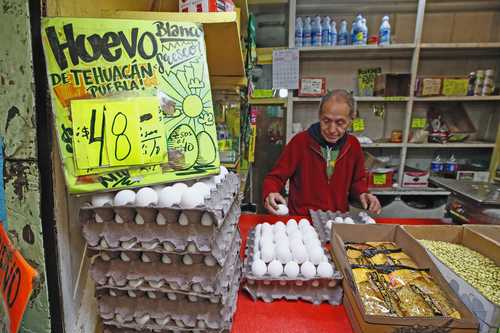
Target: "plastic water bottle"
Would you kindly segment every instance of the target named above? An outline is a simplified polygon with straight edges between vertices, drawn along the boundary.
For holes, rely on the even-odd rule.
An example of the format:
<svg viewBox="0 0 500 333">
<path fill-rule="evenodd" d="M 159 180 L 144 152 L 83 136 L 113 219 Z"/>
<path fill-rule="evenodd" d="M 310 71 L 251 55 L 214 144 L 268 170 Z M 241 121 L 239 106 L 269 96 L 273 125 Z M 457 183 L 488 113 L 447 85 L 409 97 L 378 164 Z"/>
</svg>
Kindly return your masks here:
<svg viewBox="0 0 500 333">
<path fill-rule="evenodd" d="M 301 17 L 297 17 L 296 19 L 295 26 L 295 47 L 297 48 L 301 48 L 303 45 L 303 22 Z"/>
<path fill-rule="evenodd" d="M 436 175 L 440 175 L 444 170 L 444 164 L 441 160 L 439 155 L 437 155 L 435 159 L 431 161 L 431 174 Z"/>
<path fill-rule="evenodd" d="M 357 27 L 357 22 L 355 19 L 352 23 L 351 27 L 350 36 L 350 40 L 349 44 L 355 45 L 356 43 L 356 36 L 358 28 Z"/>
<path fill-rule="evenodd" d="M 337 45 L 337 34 L 336 23 L 333 19 L 331 22 L 330 36 L 329 39 L 330 43 L 329 45 L 333 46 Z"/>
<path fill-rule="evenodd" d="M 341 20 L 340 28 L 338 34 L 338 45 L 343 46 L 348 45 L 349 43 L 350 37 L 347 26 L 347 21 L 343 19 L 344 20 Z"/>
<path fill-rule="evenodd" d="M 379 45 L 389 45 L 391 42 L 391 27 L 389 22 L 389 18 L 388 16 L 384 16 L 379 30 Z"/>
<path fill-rule="evenodd" d="M 311 19 L 308 15 L 304 20 L 303 29 L 303 39 L 302 44 L 303 42 L 303 47 L 311 47 L 311 31 L 312 33 Z"/>
<path fill-rule="evenodd" d="M 456 175 L 458 168 L 458 164 L 453 154 L 450 158 L 445 164 L 445 168 L 444 166 L 445 171 L 447 174 Z"/>
<path fill-rule="evenodd" d="M 368 34 L 368 28 L 366 22 L 366 18 L 363 18 L 361 21 L 361 29 L 363 36 L 362 41 L 362 45 L 366 45 L 367 44 Z"/>
<path fill-rule="evenodd" d="M 317 47 L 321 46 L 322 38 L 322 32 L 321 17 L 319 16 L 315 16 L 311 24 L 312 29 L 311 38 L 311 43 L 313 47 Z"/>
<path fill-rule="evenodd" d="M 353 22 L 352 33 L 352 44 L 355 45 L 362 45 L 363 43 L 363 24 L 362 22 L 363 18 L 361 14 L 359 14 L 356 18 L 355 22 Z"/>
<path fill-rule="evenodd" d="M 331 44 L 331 39 L 330 41 L 331 35 L 331 20 L 329 16 L 324 16 L 322 22 L 322 33 L 321 44 L 324 46 L 330 46 Z"/>
</svg>

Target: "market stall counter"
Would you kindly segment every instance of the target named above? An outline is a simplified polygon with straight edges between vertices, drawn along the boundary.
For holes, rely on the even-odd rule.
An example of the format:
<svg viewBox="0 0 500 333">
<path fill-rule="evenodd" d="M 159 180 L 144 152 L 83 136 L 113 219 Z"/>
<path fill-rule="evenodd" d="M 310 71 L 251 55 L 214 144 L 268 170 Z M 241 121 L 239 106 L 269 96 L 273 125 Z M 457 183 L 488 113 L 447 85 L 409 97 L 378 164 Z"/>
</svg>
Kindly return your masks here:
<svg viewBox="0 0 500 333">
<path fill-rule="evenodd" d="M 333 306 L 327 303 L 316 305 L 302 301 L 289 301 L 281 300 L 268 303 L 260 300 L 255 302 L 246 292 L 240 289 L 237 307 L 231 332 L 238 333 L 280 332 L 295 333 L 313 332 L 317 333 L 328 332 L 354 332 L 345 309 L 343 305 Z M 246 240 L 250 231 L 255 225 L 265 222 L 272 223 L 281 220 L 292 218 L 299 220 L 301 216 L 288 216 L 284 217 L 267 215 L 242 214 L 239 223 L 240 230 L 243 241 L 241 253 L 242 257 L 245 252 Z M 388 224 L 427 225 L 437 225 L 445 223 L 438 219 L 409 219 L 382 218 L 376 219 L 377 223 Z"/>
</svg>

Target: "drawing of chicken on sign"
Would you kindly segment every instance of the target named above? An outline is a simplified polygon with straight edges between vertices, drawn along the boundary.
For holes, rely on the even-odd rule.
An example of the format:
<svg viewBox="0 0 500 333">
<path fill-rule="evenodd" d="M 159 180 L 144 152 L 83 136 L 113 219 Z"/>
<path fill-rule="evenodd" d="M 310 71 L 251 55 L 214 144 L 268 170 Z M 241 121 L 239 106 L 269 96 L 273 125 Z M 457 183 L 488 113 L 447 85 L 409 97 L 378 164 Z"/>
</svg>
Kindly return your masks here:
<svg viewBox="0 0 500 333">
<path fill-rule="evenodd" d="M 220 161 L 216 141 L 216 132 L 203 29 L 202 25 L 194 23 L 80 18 L 44 18 L 43 23 L 43 41 L 58 142 L 69 193 L 84 193 L 143 186 L 204 177 L 219 172 Z"/>
<path fill-rule="evenodd" d="M 0 290 L 3 301 L 3 308 L 0 327 L 1 332 L 7 332 L 14 333 L 18 332 L 24 313 L 33 289 L 33 285 L 38 275 L 36 271 L 29 265 L 19 252 L 12 245 L 1 223 L 0 224 Z"/>
</svg>

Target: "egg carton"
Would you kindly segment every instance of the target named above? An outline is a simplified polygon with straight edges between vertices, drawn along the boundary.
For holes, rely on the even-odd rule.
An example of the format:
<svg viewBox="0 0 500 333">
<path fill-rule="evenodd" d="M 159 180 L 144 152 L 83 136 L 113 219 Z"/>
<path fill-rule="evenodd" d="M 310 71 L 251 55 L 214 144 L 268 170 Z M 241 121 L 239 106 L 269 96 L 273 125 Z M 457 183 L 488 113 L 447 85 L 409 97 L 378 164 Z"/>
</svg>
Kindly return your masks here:
<svg viewBox="0 0 500 333">
<path fill-rule="evenodd" d="M 329 229 L 327 225 L 329 220 L 332 220 L 332 225 L 333 224 L 338 224 L 335 222 L 333 222 L 337 217 L 342 217 L 344 220 L 346 217 L 350 217 L 353 220 L 354 224 L 366 224 L 359 216 L 347 213 L 335 212 L 330 211 L 314 210 L 309 210 L 312 222 L 314 227 L 317 231 L 320 239 L 323 244 L 329 244 L 331 239 L 331 229 Z"/>
<path fill-rule="evenodd" d="M 333 305 L 341 304 L 343 294 L 340 282 L 343 277 L 342 273 L 336 269 L 334 262 L 327 256 L 329 262 L 334 270 L 333 275 L 329 278 L 317 277 L 311 278 L 307 278 L 301 275 L 294 278 L 290 278 L 284 275 L 277 277 L 273 277 L 266 273 L 264 276 L 255 276 L 252 271 L 252 263 L 254 258 L 255 240 L 255 229 L 252 229 L 249 234 L 245 251 L 245 258 L 243 268 L 243 277 L 244 275 L 243 288 L 255 299 L 260 298 L 267 302 L 279 299 L 296 300 L 301 299 L 315 304 L 319 304 L 326 301 Z"/>
<path fill-rule="evenodd" d="M 216 330 L 208 329 L 164 329 L 160 330 L 154 329 L 138 329 L 122 328 L 111 326 L 104 326 L 103 333 L 177 333 L 181 332 L 186 333 L 230 333 L 230 329 L 214 329 Z"/>
<path fill-rule="evenodd" d="M 226 212 L 224 222 L 219 229 L 203 226 L 192 216 L 188 225 L 184 226 L 174 222 L 161 225 L 154 223 L 137 224 L 130 222 L 120 224 L 115 222 L 96 223 L 93 215 L 87 210 L 82 210 L 80 215 L 83 226 L 83 235 L 87 242 L 90 249 L 110 251 L 147 251 L 159 253 L 192 254 L 197 253 L 206 255 L 211 254 L 220 265 L 224 265 L 224 260 L 236 228 L 241 213 L 240 200 L 234 200 L 230 210 Z M 185 212 L 186 216 L 190 216 L 190 212 L 199 215 L 197 211 Z"/>
<path fill-rule="evenodd" d="M 222 183 L 218 185 L 216 189 L 212 191 L 209 198 L 205 199 L 204 203 L 191 209 L 185 209 L 178 205 L 174 205 L 171 207 L 160 207 L 157 205 L 151 205 L 147 207 L 139 207 L 134 205 L 114 206 L 111 204 L 106 204 L 101 207 L 93 207 L 91 203 L 87 202 L 80 210 L 93 212 L 94 221 L 99 222 L 111 221 L 116 220 L 121 223 L 134 222 L 137 215 L 140 216 L 139 221 L 142 223 L 155 223 L 158 211 L 163 215 L 167 222 L 172 221 L 176 221 L 181 212 L 187 212 L 192 223 L 196 221 L 200 221 L 204 211 L 212 217 L 216 227 L 222 225 L 226 214 L 235 200 L 240 200 L 240 193 L 239 189 L 240 185 L 239 175 L 230 172 L 224 179 Z"/>
<path fill-rule="evenodd" d="M 96 258 L 91 266 L 90 271 L 92 279 L 96 282 L 96 287 L 109 288 L 127 288 L 143 290 L 163 288 L 180 291 L 199 293 L 212 293 L 220 295 L 232 280 L 232 276 L 238 267 L 241 238 L 238 230 L 234 236 L 225 264 L 222 268 L 215 266 L 210 267 L 204 264 L 180 265 L 175 265 L 147 263 L 141 261 L 125 262 L 121 260 L 113 260 L 105 261 L 101 258 Z"/>
<path fill-rule="evenodd" d="M 194 299 L 186 295 L 176 295 L 176 299 L 171 299 L 167 297 L 155 298 L 150 298 L 146 295 L 133 298 L 128 296 L 119 295 L 115 296 L 105 295 L 101 295 L 97 300 L 99 314 L 104 324 L 109 325 L 139 329 L 143 328 L 154 329 L 229 329 L 236 306 L 238 287 L 231 289 L 231 296 L 227 303 L 213 303 L 206 299 Z"/>
</svg>

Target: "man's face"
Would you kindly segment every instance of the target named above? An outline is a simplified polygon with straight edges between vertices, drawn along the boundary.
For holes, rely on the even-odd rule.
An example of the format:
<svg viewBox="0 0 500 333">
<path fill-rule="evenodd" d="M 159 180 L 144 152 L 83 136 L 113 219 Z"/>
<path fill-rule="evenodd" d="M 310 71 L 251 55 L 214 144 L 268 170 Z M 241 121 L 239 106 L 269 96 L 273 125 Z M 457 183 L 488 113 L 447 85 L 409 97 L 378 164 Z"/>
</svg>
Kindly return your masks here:
<svg viewBox="0 0 500 333">
<path fill-rule="evenodd" d="M 329 143 L 336 143 L 345 133 L 351 122 L 351 119 L 349 115 L 349 108 L 348 104 L 342 101 L 338 101 L 335 97 L 323 104 L 323 108 L 320 113 L 320 127 L 321 133 L 324 139 Z"/>
</svg>

